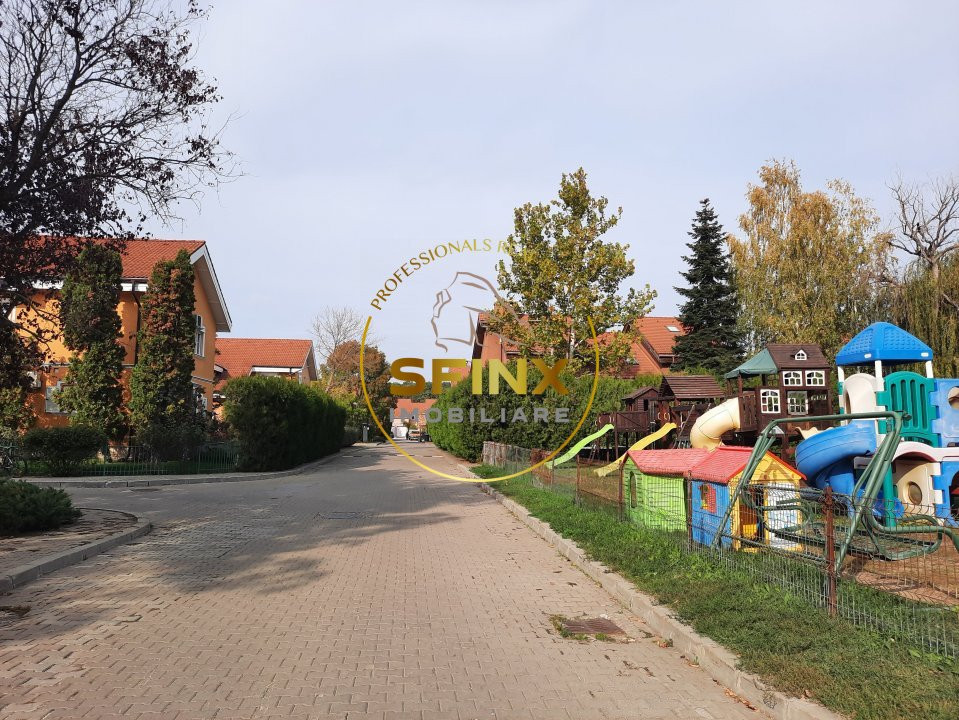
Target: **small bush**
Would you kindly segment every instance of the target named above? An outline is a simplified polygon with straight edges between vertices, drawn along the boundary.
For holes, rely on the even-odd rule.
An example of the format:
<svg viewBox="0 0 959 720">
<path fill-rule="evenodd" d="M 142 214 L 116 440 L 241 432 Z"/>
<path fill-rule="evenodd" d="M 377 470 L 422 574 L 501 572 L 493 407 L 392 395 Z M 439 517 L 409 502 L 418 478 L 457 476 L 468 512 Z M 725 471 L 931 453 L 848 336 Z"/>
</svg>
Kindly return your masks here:
<svg viewBox="0 0 959 720">
<path fill-rule="evenodd" d="M 23 450 L 29 458 L 44 462 L 52 475 L 63 476 L 74 474 L 80 465 L 95 456 L 100 449 L 106 445 L 107 439 L 103 432 L 93 427 L 78 425 L 65 427 L 35 428 L 24 435 L 22 443 Z"/>
<path fill-rule="evenodd" d="M 26 532 L 50 530 L 75 521 L 81 514 L 79 510 L 73 507 L 70 497 L 64 490 L 52 488 L 41 488 L 23 481 L 7 479 L 0 479 L 0 535 L 8 535 Z"/>
<path fill-rule="evenodd" d="M 244 470 L 273 470 L 290 468 L 338 451 L 343 442 L 346 411 L 319 389 L 276 377 L 253 376 L 234 379 L 225 389 L 226 400 L 224 406 L 226 417 L 239 444 L 239 467 Z"/>
</svg>

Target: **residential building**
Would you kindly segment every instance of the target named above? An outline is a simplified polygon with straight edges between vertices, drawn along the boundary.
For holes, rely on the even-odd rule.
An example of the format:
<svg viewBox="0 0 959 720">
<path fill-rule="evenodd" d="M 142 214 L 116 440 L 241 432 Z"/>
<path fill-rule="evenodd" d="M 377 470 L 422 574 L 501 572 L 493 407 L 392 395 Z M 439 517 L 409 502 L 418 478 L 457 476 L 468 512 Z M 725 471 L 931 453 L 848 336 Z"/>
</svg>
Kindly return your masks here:
<svg viewBox="0 0 959 720">
<path fill-rule="evenodd" d="M 313 344 L 310 339 L 234 338 L 218 338 L 216 342 L 216 384 L 219 391 L 230 379 L 254 375 L 280 376 L 304 384 L 316 381 L 318 376 Z"/>
<path fill-rule="evenodd" d="M 643 374 L 653 374 L 664 375 L 669 373 L 676 359 L 673 348 L 676 338 L 686 332 L 676 316 L 647 316 L 638 320 L 636 328 L 640 335 L 640 339 L 632 345 L 631 357 L 627 365 L 620 374 L 623 378 L 630 378 Z M 480 313 L 478 317 L 472 358 L 483 361 L 497 359 L 504 361 L 511 360 L 519 356 L 519 349 L 516 345 L 488 328 L 488 313 Z M 526 316 L 522 316 L 521 321 L 526 321 Z"/>
<path fill-rule="evenodd" d="M 181 249 L 188 251 L 195 273 L 195 306 L 192 311 L 195 324 L 193 381 L 203 407 L 212 407 L 213 400 L 215 348 L 218 333 L 231 331 L 231 320 L 206 242 L 199 240 L 152 240 L 136 239 L 127 242 L 122 258 L 122 275 L 120 299 L 117 310 L 121 318 L 121 336 L 119 341 L 126 351 L 121 379 L 127 389 L 124 394 L 128 398 L 130 372 L 138 357 L 137 336 L 141 321 L 141 302 L 154 267 L 159 262 L 173 260 Z M 69 416 L 61 410 L 56 400 L 56 392 L 67 378 L 70 352 L 65 346 L 58 326 L 46 323 L 47 329 L 52 330 L 52 339 L 47 348 L 47 360 L 35 374 L 34 386 L 28 398 L 40 426 L 68 425 Z M 41 312 L 56 318 L 55 305 L 60 283 L 52 289 L 38 290 L 35 299 Z M 36 312 L 20 308 L 19 312 Z"/>
</svg>

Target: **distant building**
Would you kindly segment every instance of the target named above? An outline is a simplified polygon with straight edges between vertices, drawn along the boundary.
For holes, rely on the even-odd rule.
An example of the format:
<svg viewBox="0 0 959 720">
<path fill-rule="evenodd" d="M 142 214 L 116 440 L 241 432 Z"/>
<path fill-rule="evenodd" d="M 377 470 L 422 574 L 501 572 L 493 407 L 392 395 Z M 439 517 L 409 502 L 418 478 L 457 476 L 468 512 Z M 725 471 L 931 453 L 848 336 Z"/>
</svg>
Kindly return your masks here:
<svg viewBox="0 0 959 720">
<path fill-rule="evenodd" d="M 677 318 L 670 316 L 645 316 L 637 322 L 637 329 L 641 336 L 639 340 L 632 345 L 630 358 L 626 367 L 619 375 L 625 378 L 631 378 L 643 374 L 668 374 L 676 361 L 673 346 L 677 337 L 686 333 Z M 506 361 L 519 357 L 519 346 L 488 328 L 488 313 L 481 313 L 478 317 L 472 359 L 484 361 L 491 359 Z M 520 322 L 528 322 L 528 316 L 522 316 Z"/>
<path fill-rule="evenodd" d="M 293 380 L 301 384 L 309 383 L 319 379 L 312 340 L 306 339 L 232 338 L 218 338 L 216 342 L 216 354 L 217 386 L 219 390 L 226 382 L 233 378 L 255 375 L 277 376 Z"/>
</svg>

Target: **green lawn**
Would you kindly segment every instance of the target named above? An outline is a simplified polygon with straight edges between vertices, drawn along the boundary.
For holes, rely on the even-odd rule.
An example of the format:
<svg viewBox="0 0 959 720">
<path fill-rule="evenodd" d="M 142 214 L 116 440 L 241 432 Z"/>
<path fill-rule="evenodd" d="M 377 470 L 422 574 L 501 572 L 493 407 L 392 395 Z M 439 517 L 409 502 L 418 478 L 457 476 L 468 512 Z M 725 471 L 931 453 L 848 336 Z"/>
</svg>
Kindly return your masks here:
<svg viewBox="0 0 959 720">
<path fill-rule="evenodd" d="M 534 515 L 577 544 L 592 557 L 633 581 L 638 588 L 676 610 L 679 616 L 699 632 L 726 646 L 741 657 L 741 668 L 756 673 L 786 693 L 814 698 L 831 709 L 861 720 L 956 720 L 959 716 L 959 662 L 923 652 L 841 619 L 831 617 L 823 610 L 781 588 L 765 584 L 753 574 L 715 561 L 707 554 L 689 553 L 675 534 L 646 530 L 619 521 L 608 513 L 575 505 L 572 499 L 533 486 L 528 475 L 513 480 L 493 482 L 494 487 L 526 507 Z M 853 588 L 857 601 L 892 607 L 898 601 L 880 593 Z M 502 469 L 480 466 L 473 471 L 491 479 L 503 473 Z"/>
</svg>

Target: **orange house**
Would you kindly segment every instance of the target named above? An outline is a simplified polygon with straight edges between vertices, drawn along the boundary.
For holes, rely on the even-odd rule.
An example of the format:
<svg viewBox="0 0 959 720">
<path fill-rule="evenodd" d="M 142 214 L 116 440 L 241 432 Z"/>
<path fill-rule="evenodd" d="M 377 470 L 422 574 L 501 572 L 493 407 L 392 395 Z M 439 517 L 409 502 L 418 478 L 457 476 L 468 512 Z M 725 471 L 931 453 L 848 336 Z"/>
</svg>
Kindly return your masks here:
<svg viewBox="0 0 959 720">
<path fill-rule="evenodd" d="M 193 383 L 205 408 L 212 408 L 215 377 L 215 349 L 217 333 L 230 331 L 231 321 L 206 243 L 202 241 L 178 240 L 130 240 L 121 258 L 123 266 L 120 299 L 117 311 L 121 318 L 121 343 L 126 351 L 122 381 L 128 388 L 129 374 L 138 356 L 137 335 L 140 325 L 141 301 L 154 267 L 158 262 L 173 260 L 181 249 L 188 251 L 195 273 L 195 288 L 196 303 L 193 311 L 195 322 Z M 40 426 L 68 425 L 69 416 L 61 410 L 56 402 L 55 393 L 67 378 L 70 353 L 63 344 L 58 327 L 53 327 L 53 338 L 47 347 L 47 362 L 35 373 L 33 389 L 28 398 Z M 53 313 L 57 287 L 50 290 L 39 290 L 35 300 L 41 308 Z M 21 308 L 18 312 L 35 312 Z"/>
</svg>

